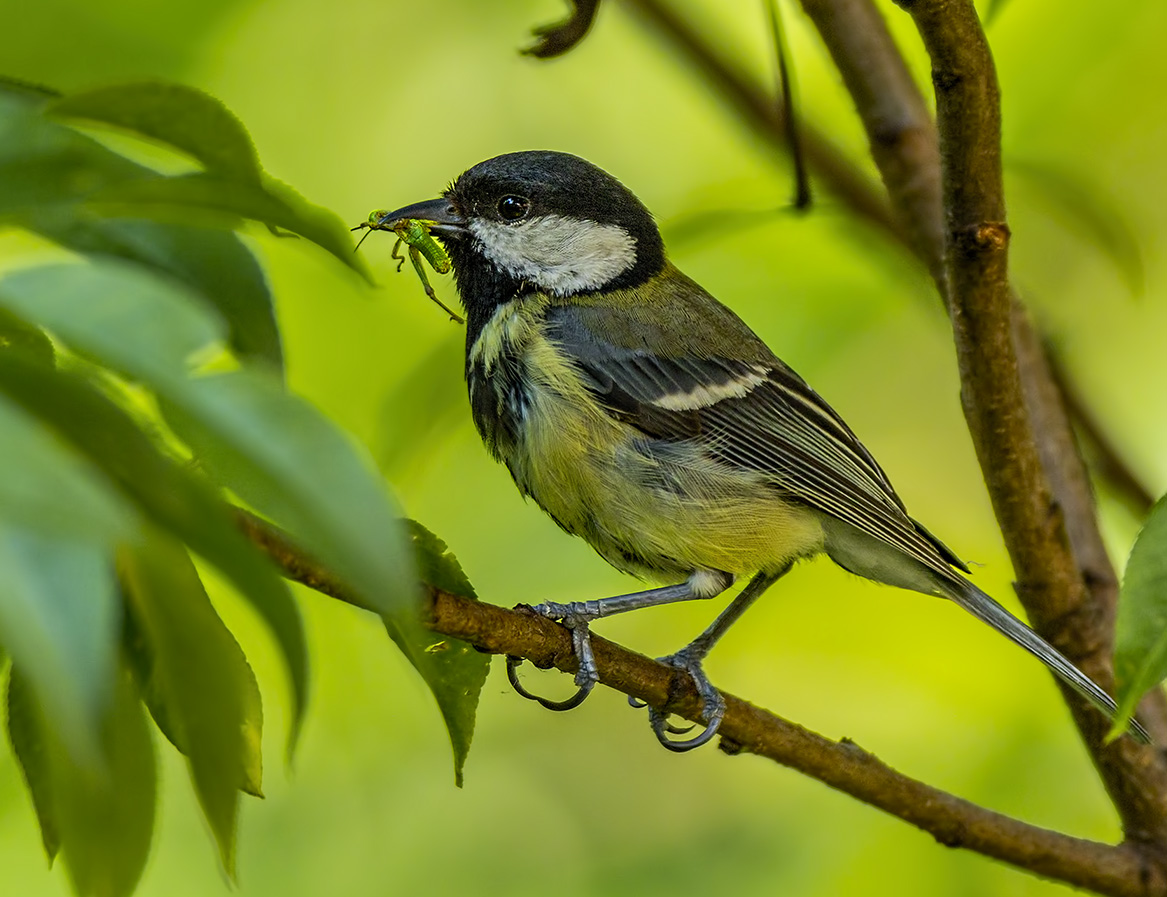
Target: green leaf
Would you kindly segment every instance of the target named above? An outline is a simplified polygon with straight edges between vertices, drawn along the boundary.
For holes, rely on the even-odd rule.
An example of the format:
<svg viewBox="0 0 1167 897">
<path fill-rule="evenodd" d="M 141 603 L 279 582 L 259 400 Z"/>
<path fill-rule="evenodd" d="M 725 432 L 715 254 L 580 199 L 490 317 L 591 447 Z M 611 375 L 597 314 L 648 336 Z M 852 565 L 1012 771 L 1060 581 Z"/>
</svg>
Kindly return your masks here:
<svg viewBox="0 0 1167 897">
<path fill-rule="evenodd" d="M 135 528 L 135 515 L 99 472 L 75 453 L 64 446 L 36 420 L 0 396 L 0 457 L 5 460 L 0 466 L 0 520 L 49 536 L 86 542 L 112 550 L 117 541 L 128 536 Z"/>
<path fill-rule="evenodd" d="M 17 218 L 56 203 L 73 203 L 81 200 L 97 189 L 137 178 L 156 176 L 153 172 L 110 151 L 95 141 L 40 115 L 35 105 L 24 100 L 0 93 L 0 218 Z"/>
<path fill-rule="evenodd" d="M 78 897 L 129 897 L 139 880 L 147 858 L 152 835 L 156 790 L 155 756 L 146 717 L 130 676 L 123 670 L 117 675 L 113 699 L 102 729 L 103 766 L 92 771 L 72 765 L 60 751 L 51 751 L 52 791 L 60 830 L 61 853 Z"/>
<path fill-rule="evenodd" d="M 100 765 L 98 723 L 109 702 L 113 681 L 121 615 L 108 554 L 99 545 L 50 538 L 0 522 L 0 634 L 1 641 L 56 727 L 75 766 L 92 768 Z"/>
<path fill-rule="evenodd" d="M 156 221 L 125 219 L 105 219 L 79 213 L 75 206 L 44 208 L 22 218 L 22 225 L 80 254 L 128 260 L 174 279 L 194 291 L 218 311 L 230 328 L 229 342 L 233 350 L 243 358 L 264 360 L 282 373 L 283 355 L 270 289 L 258 262 L 236 234 L 216 229 Z"/>
<path fill-rule="evenodd" d="M 62 95 L 58 90 L 41 84 L 6 75 L 0 75 L 0 92 L 4 95 L 39 105 L 57 98 Z"/>
<path fill-rule="evenodd" d="M 457 559 L 449 549 L 446 543 L 417 521 L 410 519 L 404 521 L 409 531 L 417 558 L 419 574 L 421 581 L 435 588 L 448 593 L 477 600 L 477 596 L 470 582 Z"/>
<path fill-rule="evenodd" d="M 102 470 L 121 493 L 139 507 L 146 516 L 177 537 L 223 572 L 266 621 L 280 648 L 292 682 L 293 718 L 288 747 L 295 743 L 307 696 L 308 662 L 302 622 L 287 585 L 237 530 L 231 510 L 212 487 L 160 452 L 126 412 L 78 375 L 41 368 L 19 358 L 0 357 L 0 391 L 55 431 Z"/>
<path fill-rule="evenodd" d="M 119 265 L 58 265 L 18 272 L 0 280 L 0 305 L 52 331 L 74 349 L 157 392 L 174 427 L 228 487 L 293 534 L 298 541 L 362 594 L 368 605 L 388 615 L 416 612 L 416 576 L 400 522 L 381 480 L 354 444 L 304 401 L 285 392 L 273 378 L 252 370 L 195 378 L 186 376 L 184 360 L 216 341 L 216 323 L 196 297 L 143 272 Z"/>
<path fill-rule="evenodd" d="M 406 641 L 416 645 L 419 636 L 425 646 L 420 655 L 412 648 L 403 648 L 422 674 L 433 692 L 449 732 L 454 757 L 455 783 L 460 788 L 463 783 L 463 771 L 473 735 L 478 700 L 489 670 L 490 657 L 476 650 L 469 644 L 456 639 L 438 637 L 428 630 L 415 631 L 411 629 L 397 632 L 386 622 L 389 634 L 399 645 Z M 416 521 L 407 520 L 417 558 L 421 580 L 434 588 L 469 598 L 476 598 L 473 588 L 456 559 L 443 541 Z"/>
<path fill-rule="evenodd" d="M 6 701 L 8 734 L 12 747 L 31 797 L 41 833 L 43 846 L 50 863 L 55 859 L 60 847 L 59 824 L 54 800 L 48 741 L 45 737 L 43 723 L 29 686 L 18 670 L 14 668 L 10 672 Z"/>
<path fill-rule="evenodd" d="M 220 479 L 253 506 L 291 532 L 294 540 L 351 586 L 366 605 L 379 611 L 390 635 L 431 688 L 447 726 L 454 751 L 456 783 L 461 784 L 463 763 L 472 737 L 477 699 L 486 675 L 488 659 L 458 640 L 436 638 L 421 622 L 414 559 L 402 543 L 400 523 L 367 459 L 307 404 L 278 390 L 273 382 L 251 371 L 191 379 L 183 392 L 174 396 L 182 405 L 163 405 L 167 419 Z M 432 577 L 460 587 L 463 582 L 452 559 L 443 557 L 444 548 L 431 535 L 426 558 Z"/>
<path fill-rule="evenodd" d="M 30 360 L 48 365 L 55 364 L 55 352 L 50 340 L 42 330 L 28 324 L 6 311 L 0 309 L 0 352 L 21 354 Z"/>
<path fill-rule="evenodd" d="M 233 223 L 236 216 L 255 220 L 299 235 L 315 243 L 372 282 L 362 258 L 355 253 L 349 229 L 332 213 L 305 200 L 285 185 L 265 177 L 263 184 L 248 184 L 209 174 L 191 174 L 171 177 L 161 176 L 137 180 L 125 180 L 94 193 L 88 200 L 88 207 L 98 213 L 114 216 L 162 218 L 166 220 L 193 220 Z"/>
<path fill-rule="evenodd" d="M 102 762 L 87 766 L 76 764 L 61 744 L 60 721 L 40 700 L 20 669 L 14 667 L 9 681 L 8 700 L 9 733 L 31 792 L 50 862 L 60 849 L 78 897 L 129 897 L 142 873 L 151 840 L 155 801 L 155 767 L 153 747 L 137 693 L 123 668 L 115 671 L 111 696 L 100 724 L 100 751 Z"/>
<path fill-rule="evenodd" d="M 159 533 L 150 531 L 145 539 L 124 549 L 120 566 L 126 586 L 129 612 L 144 643 L 148 675 L 142 688 L 152 712 L 171 741 L 188 757 L 193 781 L 201 805 L 216 840 L 225 872 L 235 878 L 235 843 L 239 789 L 261 797 L 262 760 L 261 751 L 262 711 L 258 687 L 244 654 L 211 605 L 194 566 L 182 545 Z"/>
<path fill-rule="evenodd" d="M 129 265 L 105 262 L 90 265 L 68 264 L 42 266 L 18 271 L 0 279 L 0 307 L 56 334 L 72 348 L 129 377 L 145 381 L 181 379 L 192 356 L 223 339 L 225 327 L 198 296 L 187 289 Z"/>
<path fill-rule="evenodd" d="M 111 125 L 165 143 L 194 157 L 210 171 L 227 178 L 258 183 L 261 173 L 258 157 L 245 127 L 219 100 L 193 87 L 157 82 L 141 82 L 111 86 L 69 95 L 55 101 L 48 107 L 49 114 Z"/>
<path fill-rule="evenodd" d="M 39 115 L 34 105 L 0 92 L 0 215 L 20 222 L 54 205 L 83 203 L 71 212 L 81 219 L 99 217 L 160 219 L 172 223 L 236 227 L 240 218 L 250 218 L 295 233 L 321 246 L 371 282 L 366 266 L 355 252 L 349 230 L 334 213 L 309 203 L 287 186 L 265 175 L 257 182 L 241 181 L 211 173 L 167 177 L 114 153 L 96 141 Z"/>
<path fill-rule="evenodd" d="M 1152 508 L 1134 543 L 1126 567 L 1120 592 L 1116 630 L 1115 674 L 1118 693 L 1118 713 L 1110 734 L 1112 738 L 1124 731 L 1141 697 L 1167 677 L 1167 495 Z"/>
<path fill-rule="evenodd" d="M 282 358 L 270 292 L 257 262 L 235 234 L 219 230 L 165 222 L 104 219 L 76 205 L 94 190 L 137 178 L 156 178 L 158 173 L 129 161 L 95 141 L 36 114 L 23 104 L 0 101 L 0 214 L 78 253 L 114 256 L 134 261 L 169 275 L 198 291 L 223 314 L 231 327 L 231 345 L 242 354 L 263 357 L 281 368 Z"/>
<path fill-rule="evenodd" d="M 1055 208 L 1061 217 L 1077 227 L 1080 232 L 1115 265 L 1131 293 L 1137 296 L 1144 294 L 1146 276 L 1142 245 L 1118 203 L 1111 197 L 1104 196 L 1082 176 L 1066 170 L 1059 170 L 1047 162 L 1010 159 L 1008 161 L 1008 170 L 1022 175 L 1029 186 L 1035 188 L 1040 197 Z"/>
<path fill-rule="evenodd" d="M 218 478 L 251 505 L 291 533 L 294 539 L 357 591 L 367 605 L 388 616 L 418 613 L 416 572 L 399 517 L 371 463 L 350 438 L 338 430 L 304 400 L 288 394 L 261 372 L 245 370 L 186 380 L 180 389 L 159 389 L 166 418 Z"/>
</svg>

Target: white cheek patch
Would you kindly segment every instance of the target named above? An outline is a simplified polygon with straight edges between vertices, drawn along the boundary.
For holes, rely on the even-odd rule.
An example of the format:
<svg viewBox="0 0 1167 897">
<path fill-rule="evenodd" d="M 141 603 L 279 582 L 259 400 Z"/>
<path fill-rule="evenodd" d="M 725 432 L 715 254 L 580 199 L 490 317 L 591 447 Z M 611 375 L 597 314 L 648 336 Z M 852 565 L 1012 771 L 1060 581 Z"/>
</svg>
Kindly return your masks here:
<svg viewBox="0 0 1167 897">
<path fill-rule="evenodd" d="M 722 400 L 743 397 L 767 379 L 765 369 L 757 368 L 755 372 L 748 373 L 721 384 L 700 385 L 690 390 L 666 394 L 652 400 L 650 404 L 670 411 L 691 411 L 709 407 Z"/>
<path fill-rule="evenodd" d="M 598 289 L 632 267 L 636 261 L 636 240 L 622 227 L 555 215 L 545 215 L 511 225 L 480 219 L 471 220 L 469 228 L 487 258 L 503 270 L 550 293 L 561 296 L 585 290 Z"/>
</svg>

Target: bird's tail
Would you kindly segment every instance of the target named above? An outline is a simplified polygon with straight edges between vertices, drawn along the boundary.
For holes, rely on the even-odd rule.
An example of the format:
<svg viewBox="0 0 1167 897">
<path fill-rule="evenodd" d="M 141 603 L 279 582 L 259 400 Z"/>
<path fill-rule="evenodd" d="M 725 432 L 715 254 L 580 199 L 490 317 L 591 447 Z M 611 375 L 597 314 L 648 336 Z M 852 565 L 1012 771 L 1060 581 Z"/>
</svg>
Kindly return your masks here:
<svg viewBox="0 0 1167 897">
<path fill-rule="evenodd" d="M 950 589 L 949 598 L 977 618 L 989 625 L 1035 656 L 1066 684 L 1112 720 L 1116 717 L 1117 709 L 1115 702 L 1102 688 L 1078 669 L 1058 651 L 1024 623 L 1015 617 L 991 597 L 966 580 L 960 580 L 961 587 Z M 1142 743 L 1151 744 L 1150 736 L 1137 720 L 1131 719 L 1131 734 Z M 945 583 L 956 584 L 951 579 Z"/>
</svg>

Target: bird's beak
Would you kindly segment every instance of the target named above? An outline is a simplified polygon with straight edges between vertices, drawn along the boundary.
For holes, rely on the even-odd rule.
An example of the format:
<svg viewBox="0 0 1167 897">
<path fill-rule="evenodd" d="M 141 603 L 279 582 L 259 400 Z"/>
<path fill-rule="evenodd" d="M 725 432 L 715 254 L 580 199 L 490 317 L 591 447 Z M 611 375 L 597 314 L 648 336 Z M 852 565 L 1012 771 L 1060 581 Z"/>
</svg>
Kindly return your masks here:
<svg viewBox="0 0 1167 897">
<path fill-rule="evenodd" d="M 453 203 L 448 198 L 440 198 L 412 204 L 384 214 L 377 221 L 377 228 L 390 228 L 398 221 L 410 219 L 425 221 L 430 224 L 430 230 L 440 234 L 460 235 L 465 232 L 467 221 L 459 213 Z"/>
</svg>

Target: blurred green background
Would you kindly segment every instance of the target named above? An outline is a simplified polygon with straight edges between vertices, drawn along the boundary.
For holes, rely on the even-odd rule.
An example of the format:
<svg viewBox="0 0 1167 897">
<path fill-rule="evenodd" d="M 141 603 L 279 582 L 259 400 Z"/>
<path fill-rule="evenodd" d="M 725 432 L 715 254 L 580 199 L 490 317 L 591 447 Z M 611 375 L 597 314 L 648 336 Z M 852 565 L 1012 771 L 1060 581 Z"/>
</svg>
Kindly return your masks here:
<svg viewBox="0 0 1167 897">
<path fill-rule="evenodd" d="M 562 16 L 559 0 L 336 0 L 3 1 L 0 52 L 4 73 L 69 89 L 144 77 L 173 78 L 214 92 L 245 121 L 268 171 L 355 223 L 371 210 L 430 198 L 469 165 L 501 152 L 542 147 L 577 152 L 618 175 L 657 213 L 677 264 L 735 309 L 839 410 L 883 463 L 913 513 L 975 565 L 979 584 L 1014 607 L 1009 568 L 964 428 L 947 324 L 925 276 L 895 247 L 855 222 L 827 195 L 807 218 L 781 212 L 791 193 L 788 164 L 740 126 L 692 73 L 616 1 L 605 5 L 590 39 L 566 58 L 545 64 L 516 55 L 530 28 Z M 279 665 L 260 625 L 223 589 L 214 596 L 259 673 L 267 714 L 265 801 L 245 799 L 239 846 L 239 893 L 288 897 L 373 894 L 672 895 L 703 886 L 719 893 L 1037 895 L 1061 889 L 975 856 L 942 848 L 914 829 L 766 761 L 705 751 L 667 755 L 622 696 L 602 689 L 577 712 L 554 716 L 512 694 L 497 663 L 484 691 L 465 790 L 454 789 L 445 734 L 432 700 L 373 617 L 302 590 L 314 665 L 312 704 L 294 769 L 282 762 L 287 700 Z M 1014 280 L 1132 465 L 1156 494 L 1167 488 L 1167 243 L 1166 4 L 1010 0 L 990 29 L 1003 86 Z M 818 561 L 785 580 L 719 646 L 707 668 L 717 684 L 831 737 L 847 736 L 902 771 L 1008 814 L 1085 837 L 1117 840 L 1119 828 L 1049 677 L 1037 663 L 955 608 L 912 594 L 875 586 Z M 601 597 L 633 586 L 525 502 L 477 443 L 461 393 L 461 332 L 425 299 L 411 273 L 394 276 L 388 238 L 375 234 L 363 247 L 383 287 L 370 290 L 317 249 L 253 232 L 275 288 L 293 386 L 369 446 L 383 462 L 406 510 L 449 542 L 484 600 L 502 604 Z M 138 894 L 171 897 L 229 894 L 176 751 L 160 743 L 164 774 L 157 842 Z M 68 894 L 64 874 L 46 870 L 31 805 L 7 747 L 0 749 L 0 892 L 25 897 Z M 805 20 L 787 10 L 805 114 L 861 161 L 865 142 L 830 62 Z M 761 3 L 677 2 L 767 84 L 772 66 Z M 659 609 L 605 622 L 599 631 L 650 655 L 674 650 L 705 626 L 717 608 L 702 604 Z M 1102 490 L 1107 535 L 1121 564 L 1138 522 Z M 886 13 L 923 84 L 928 74 L 910 21 L 888 2 Z M 0 236 L 0 259 L 36 251 L 39 244 L 13 233 Z M 527 673 L 531 686 L 568 693 L 567 677 Z M 778 210 L 738 228 L 733 215 Z M 453 299 L 450 279 L 433 278 L 441 295 Z"/>
</svg>

